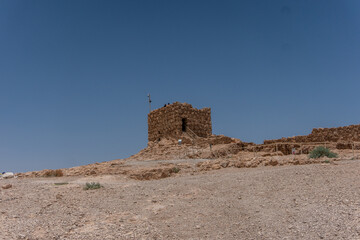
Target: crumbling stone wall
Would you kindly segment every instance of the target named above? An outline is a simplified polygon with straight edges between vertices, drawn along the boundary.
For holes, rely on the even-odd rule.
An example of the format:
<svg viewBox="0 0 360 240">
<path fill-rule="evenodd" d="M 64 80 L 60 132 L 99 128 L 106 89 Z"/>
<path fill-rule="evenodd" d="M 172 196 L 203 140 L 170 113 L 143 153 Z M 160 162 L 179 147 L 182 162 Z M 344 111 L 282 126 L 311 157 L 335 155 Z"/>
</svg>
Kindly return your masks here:
<svg viewBox="0 0 360 240">
<path fill-rule="evenodd" d="M 182 135 L 183 131 L 188 132 L 193 131 L 198 137 L 208 137 L 212 135 L 211 113 L 211 109 L 207 108 L 199 109 L 193 108 L 191 104 L 175 102 L 166 106 L 152 111 L 148 115 L 148 141 L 157 141 L 164 137 L 178 138 Z"/>
<path fill-rule="evenodd" d="M 265 140 L 263 144 L 267 144 L 283 142 L 291 142 L 295 143 L 308 142 L 343 142 L 356 141 L 360 141 L 360 125 L 352 125 L 348 126 L 334 128 L 317 128 L 313 129 L 311 134 L 304 136 L 298 136 L 286 138 L 283 138 L 275 140 Z"/>
</svg>

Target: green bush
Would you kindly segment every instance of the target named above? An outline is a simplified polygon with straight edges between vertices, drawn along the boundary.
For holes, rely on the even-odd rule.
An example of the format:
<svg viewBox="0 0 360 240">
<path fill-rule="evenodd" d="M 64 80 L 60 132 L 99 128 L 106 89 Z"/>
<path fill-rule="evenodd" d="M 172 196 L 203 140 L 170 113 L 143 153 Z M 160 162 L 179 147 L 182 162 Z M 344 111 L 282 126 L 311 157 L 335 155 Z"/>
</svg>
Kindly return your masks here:
<svg viewBox="0 0 360 240">
<path fill-rule="evenodd" d="M 309 155 L 310 158 L 319 158 L 325 156 L 329 158 L 336 158 L 338 155 L 335 153 L 330 151 L 329 149 L 322 146 L 319 146 L 312 150 Z"/>
<path fill-rule="evenodd" d="M 102 187 L 100 184 L 101 183 L 90 182 L 92 183 L 86 183 L 85 187 L 84 185 L 84 190 L 89 190 L 98 189 Z"/>
</svg>

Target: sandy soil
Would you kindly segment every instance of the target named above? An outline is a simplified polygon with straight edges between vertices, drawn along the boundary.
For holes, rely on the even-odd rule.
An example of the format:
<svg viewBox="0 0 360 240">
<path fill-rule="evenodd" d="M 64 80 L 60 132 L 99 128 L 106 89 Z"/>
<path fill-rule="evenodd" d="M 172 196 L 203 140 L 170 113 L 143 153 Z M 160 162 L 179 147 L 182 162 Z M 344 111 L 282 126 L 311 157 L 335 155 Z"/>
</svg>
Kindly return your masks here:
<svg viewBox="0 0 360 240">
<path fill-rule="evenodd" d="M 124 175 L 48 178 L 32 178 L 0 180 L 0 185 L 13 184 L 12 189 L 0 189 L 0 239 L 360 239 L 360 160 L 347 160 L 334 163 L 325 163 L 306 165 L 262 166 L 255 168 L 224 168 L 217 170 L 183 174 L 179 173 L 171 177 L 158 180 L 140 181 L 129 178 Z M 85 182 L 99 182 L 105 187 L 95 190 L 82 190 Z M 65 185 L 54 185 L 60 182 L 69 183 Z"/>
</svg>

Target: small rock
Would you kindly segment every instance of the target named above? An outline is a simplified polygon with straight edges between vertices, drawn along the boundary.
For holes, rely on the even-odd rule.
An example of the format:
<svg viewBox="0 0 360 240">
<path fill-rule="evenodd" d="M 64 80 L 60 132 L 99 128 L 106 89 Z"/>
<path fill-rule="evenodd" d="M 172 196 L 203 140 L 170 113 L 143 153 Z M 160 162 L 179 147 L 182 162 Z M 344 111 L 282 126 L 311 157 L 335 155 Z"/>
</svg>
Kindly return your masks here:
<svg viewBox="0 0 360 240">
<path fill-rule="evenodd" d="M 238 162 L 233 165 L 238 168 L 242 168 L 246 166 L 244 162 Z"/>
<path fill-rule="evenodd" d="M 18 237 L 20 239 L 25 239 L 27 237 L 25 235 L 21 234 L 19 234 Z"/>
<path fill-rule="evenodd" d="M 12 188 L 12 185 L 10 184 L 5 184 L 7 185 L 3 185 L 2 188 L 4 189 L 8 189 Z"/>
<path fill-rule="evenodd" d="M 214 170 L 221 169 L 221 168 L 220 164 L 215 164 L 213 165 L 212 166 L 213 171 Z"/>
<path fill-rule="evenodd" d="M 219 165 L 222 165 L 220 166 L 224 168 L 228 167 L 229 163 L 230 162 L 225 161 L 227 162 L 223 162 Z"/>
<path fill-rule="evenodd" d="M 269 163 L 271 166 L 275 166 L 278 165 L 278 161 L 273 159 L 271 159 Z"/>
<path fill-rule="evenodd" d="M 9 178 L 13 178 L 14 177 L 14 173 L 10 172 L 7 172 L 3 174 L 2 177 L 3 178 L 5 179 Z"/>
</svg>

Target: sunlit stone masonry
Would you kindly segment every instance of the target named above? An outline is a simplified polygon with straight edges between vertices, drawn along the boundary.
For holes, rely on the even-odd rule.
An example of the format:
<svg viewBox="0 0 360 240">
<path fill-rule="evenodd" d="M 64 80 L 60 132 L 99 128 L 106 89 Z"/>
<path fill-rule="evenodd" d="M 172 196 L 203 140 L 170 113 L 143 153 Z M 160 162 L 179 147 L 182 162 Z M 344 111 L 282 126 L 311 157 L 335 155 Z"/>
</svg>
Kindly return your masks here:
<svg viewBox="0 0 360 240">
<path fill-rule="evenodd" d="M 211 110 L 210 108 L 206 108 L 200 109 L 193 108 L 191 104 L 175 102 L 158 109 L 151 111 L 148 115 L 148 141 L 160 141 L 163 137 L 178 138 L 185 132 L 189 134 L 194 134 L 200 137 L 208 137 L 212 135 Z"/>
</svg>

